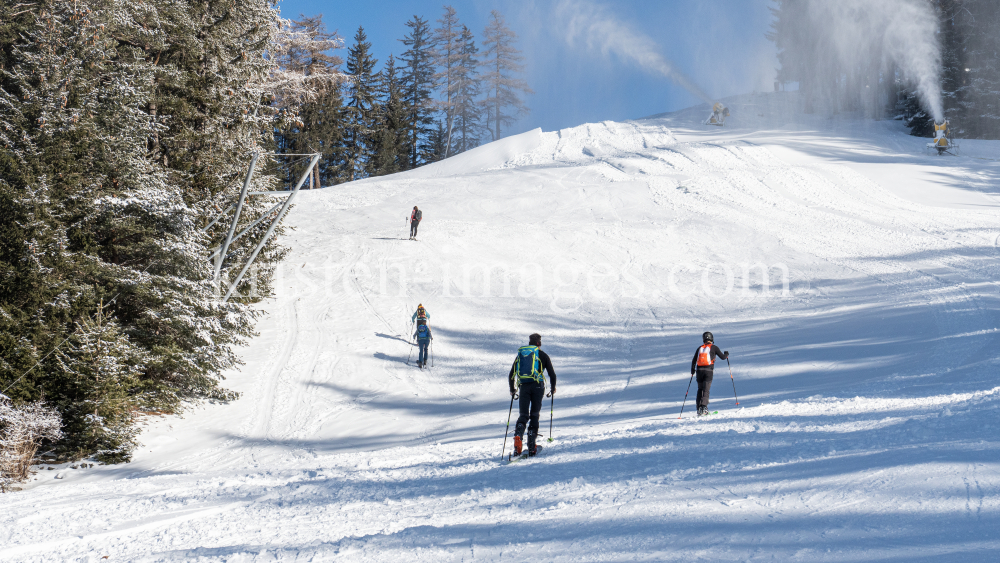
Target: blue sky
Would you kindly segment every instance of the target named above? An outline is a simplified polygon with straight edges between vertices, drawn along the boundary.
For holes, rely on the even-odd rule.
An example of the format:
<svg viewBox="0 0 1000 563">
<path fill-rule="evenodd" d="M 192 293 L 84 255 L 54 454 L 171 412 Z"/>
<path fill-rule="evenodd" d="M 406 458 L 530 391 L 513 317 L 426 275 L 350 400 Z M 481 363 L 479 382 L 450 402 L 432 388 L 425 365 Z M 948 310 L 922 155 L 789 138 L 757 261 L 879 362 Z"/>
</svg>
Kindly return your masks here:
<svg viewBox="0 0 1000 563">
<path fill-rule="evenodd" d="M 519 44 L 526 58 L 525 78 L 536 93 L 526 98 L 531 111 L 511 132 L 519 132 L 538 127 L 550 131 L 591 122 L 632 119 L 696 105 L 700 101 L 666 77 L 655 75 L 612 53 L 606 54 L 579 41 L 571 45 L 567 37 L 565 21 L 557 17 L 556 1 L 443 0 L 283 0 L 278 4 L 284 18 L 322 13 L 329 29 L 336 30 L 350 44 L 358 25 L 363 25 L 381 65 L 390 53 L 397 55 L 404 50 L 399 40 L 408 32 L 405 22 L 417 14 L 435 24 L 447 2 L 455 8 L 461 21 L 480 39 L 491 10 L 498 9 L 506 16 L 509 25 L 519 36 Z M 654 40 L 658 52 L 699 85 L 710 96 L 714 98 L 772 88 L 776 63 L 774 46 L 764 36 L 769 26 L 771 0 L 587 0 L 604 8 L 627 27 Z"/>
</svg>

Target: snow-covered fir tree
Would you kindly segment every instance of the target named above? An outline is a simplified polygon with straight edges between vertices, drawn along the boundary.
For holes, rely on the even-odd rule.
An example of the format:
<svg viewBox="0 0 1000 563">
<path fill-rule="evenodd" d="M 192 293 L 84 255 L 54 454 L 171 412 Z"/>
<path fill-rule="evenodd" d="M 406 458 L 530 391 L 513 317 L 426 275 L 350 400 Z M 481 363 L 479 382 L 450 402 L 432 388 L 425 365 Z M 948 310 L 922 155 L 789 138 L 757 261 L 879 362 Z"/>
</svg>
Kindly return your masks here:
<svg viewBox="0 0 1000 563">
<path fill-rule="evenodd" d="M 94 0 L 65 3 L 43 0 L 29 9 L 9 4 L 0 5 L 0 387 L 16 406 L 44 398 L 59 411 L 66 434 L 58 449 L 65 456 L 99 455 L 109 461 L 127 459 L 134 444 L 134 413 L 144 410 L 178 411 L 188 399 L 235 397 L 219 385 L 222 372 L 240 363 L 232 348 L 252 335 L 255 313 L 248 304 L 270 291 L 271 272 L 286 251 L 272 238 L 262 249 L 254 278 L 243 280 L 230 303 L 218 299 L 262 238 L 268 223 L 263 221 L 238 240 L 221 259 L 219 279 L 209 257 L 229 231 L 229 213 L 237 199 L 252 155 L 276 146 L 286 152 L 322 152 L 320 171 L 325 185 L 407 169 L 436 161 L 479 144 L 482 102 L 489 102 L 487 121 L 495 137 L 525 109 L 517 94 L 529 91 L 516 78 L 520 58 L 498 12 L 487 32 L 486 70 L 494 77 L 486 100 L 480 100 L 475 40 L 448 6 L 435 33 L 420 16 L 409 21 L 401 68 L 392 57 L 380 74 L 363 28 L 358 28 L 341 81 L 340 61 L 329 51 L 341 44 L 317 16 L 286 22 L 269 1 L 257 0 L 228 4 L 165 0 L 134 3 Z M 279 189 L 283 183 L 277 161 L 265 155 L 250 181 L 252 191 Z M 271 201 L 249 198 L 236 228 L 241 231 L 270 210 Z M 436 107 L 431 98 L 440 79 L 442 101 Z"/>
<path fill-rule="evenodd" d="M 268 2 L 251 1 L 233 5 L 174 2 L 120 3 L 109 0 L 81 0 L 73 3 L 39 2 L 29 25 L 16 44 L 7 46 L 0 105 L 4 151 L 0 161 L 0 190 L 11 203 L 10 213 L 23 244 L 5 251 L 4 265 L 15 274 L 4 278 L 29 285 L 8 286 L 0 295 L 0 319 L 15 331 L 0 367 L 0 382 L 14 401 L 31 401 L 43 395 L 58 405 L 69 423 L 63 453 L 107 453 L 111 459 L 128 459 L 128 419 L 111 415 L 131 408 L 175 410 L 188 398 L 233 396 L 219 387 L 220 372 L 239 363 L 231 347 L 252 333 L 253 311 L 239 300 L 220 304 L 207 255 L 221 228 L 201 232 L 208 219 L 234 199 L 249 156 L 273 126 L 266 83 L 272 64 L 264 55 L 278 30 L 278 14 Z M 112 329 L 114 346 L 99 347 L 107 357 L 93 358 L 94 335 L 88 324 L 100 307 L 103 331 Z M 272 243 L 262 255 L 265 275 L 283 251 Z M 103 382 L 120 380 L 126 399 L 110 393 Z M 252 233 L 231 254 L 237 259 L 260 233 Z M 93 376 L 95 364 L 101 373 L 129 373 L 118 379 Z M 267 189 L 274 180 L 258 175 L 254 187 Z M 244 224 L 262 204 L 249 204 Z M 91 409 L 97 395 L 100 403 L 116 407 Z"/>
<path fill-rule="evenodd" d="M 91 454 L 102 462 L 117 462 L 127 460 L 136 446 L 137 428 L 135 424 L 135 411 L 142 407 L 141 398 L 136 396 L 135 390 L 141 387 L 142 367 L 148 363 L 148 354 L 133 343 L 122 333 L 115 319 L 106 316 L 101 302 L 92 317 L 82 319 L 69 342 L 56 350 L 54 356 L 62 369 L 55 376 L 65 378 L 65 392 L 51 401 L 62 413 L 64 429 L 81 438 L 73 446 L 79 456 Z"/>
<path fill-rule="evenodd" d="M 284 25 L 278 41 L 283 48 L 276 62 L 284 82 L 277 88 L 276 105 L 283 112 L 296 117 L 277 133 L 278 152 L 295 153 L 322 153 L 318 166 L 319 176 L 325 186 L 344 182 L 343 159 L 343 100 L 341 91 L 343 76 L 340 72 L 341 58 L 328 53 L 343 46 L 343 41 L 334 33 L 329 33 L 320 15 L 293 20 Z M 281 168 L 287 182 L 296 182 L 308 161 L 294 161 L 290 166 L 285 163 Z"/>
</svg>

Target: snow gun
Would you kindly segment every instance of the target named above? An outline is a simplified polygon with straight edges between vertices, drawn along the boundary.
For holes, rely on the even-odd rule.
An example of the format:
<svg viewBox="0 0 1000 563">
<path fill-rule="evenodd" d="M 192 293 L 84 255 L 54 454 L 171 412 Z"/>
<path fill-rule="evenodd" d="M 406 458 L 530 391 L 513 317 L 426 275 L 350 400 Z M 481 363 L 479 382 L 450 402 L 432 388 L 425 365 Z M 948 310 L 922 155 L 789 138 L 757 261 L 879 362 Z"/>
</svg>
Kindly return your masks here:
<svg viewBox="0 0 1000 563">
<path fill-rule="evenodd" d="M 929 151 L 933 150 L 939 155 L 950 154 L 954 156 L 958 156 L 958 143 L 952 136 L 948 120 L 934 121 L 934 137 L 932 142 L 926 145 Z"/>
<path fill-rule="evenodd" d="M 713 125 L 721 127 L 724 126 L 726 118 L 730 115 L 730 109 L 720 102 L 714 103 L 712 115 L 703 123 L 709 125 Z"/>
</svg>

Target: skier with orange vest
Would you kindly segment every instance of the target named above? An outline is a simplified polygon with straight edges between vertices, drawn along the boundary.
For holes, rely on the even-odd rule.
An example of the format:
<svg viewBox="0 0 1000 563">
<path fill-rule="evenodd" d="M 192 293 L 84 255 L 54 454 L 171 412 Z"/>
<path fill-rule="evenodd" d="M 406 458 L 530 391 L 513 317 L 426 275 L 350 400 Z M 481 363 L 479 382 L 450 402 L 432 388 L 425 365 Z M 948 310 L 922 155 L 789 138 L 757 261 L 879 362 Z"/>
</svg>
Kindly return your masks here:
<svg viewBox="0 0 1000 563">
<path fill-rule="evenodd" d="M 703 345 L 698 348 L 692 361 L 691 370 L 692 375 L 697 374 L 697 381 L 698 385 L 696 399 L 698 417 L 708 414 L 709 395 L 714 373 L 714 364 L 717 357 L 727 361 L 729 355 L 729 351 L 723 351 L 714 344 L 714 335 L 710 332 L 704 332 L 703 337 Z"/>
</svg>

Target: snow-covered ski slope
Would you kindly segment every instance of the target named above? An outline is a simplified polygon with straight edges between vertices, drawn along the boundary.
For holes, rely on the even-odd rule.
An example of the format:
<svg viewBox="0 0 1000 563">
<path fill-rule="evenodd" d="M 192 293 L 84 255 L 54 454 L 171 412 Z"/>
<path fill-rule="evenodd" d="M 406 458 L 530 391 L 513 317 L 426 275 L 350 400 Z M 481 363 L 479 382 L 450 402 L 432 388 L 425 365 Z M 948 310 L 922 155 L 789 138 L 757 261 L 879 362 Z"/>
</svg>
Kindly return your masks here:
<svg viewBox="0 0 1000 563">
<path fill-rule="evenodd" d="M 528 132 L 416 171 L 302 194 L 289 218 L 291 252 L 242 369 L 225 382 L 244 396 L 233 404 L 198 407 L 180 418 L 151 419 L 135 461 L 125 466 L 42 470 L 23 492 L 0 496 L 0 561 L 371 561 L 1000 561 L 998 237 L 1000 225 L 1000 142 L 964 142 L 961 158 L 923 155 L 924 140 L 907 136 L 899 123 L 793 116 L 793 93 L 729 99 L 733 113 L 726 128 L 700 126 L 705 107 L 633 122 L 590 124 L 554 133 Z M 550 444 L 548 399 L 542 414 L 545 455 L 511 465 L 499 464 L 509 402 L 505 379 L 516 348 L 537 330 L 560 376 Z M 725 362 L 717 367 L 711 405 L 720 415 L 694 419 L 693 389 L 679 420 L 693 353 L 707 329 L 730 351 L 739 407 Z M 419 301 L 432 313 L 434 368 L 422 371 L 407 363 L 410 316 Z M 418 242 L 408 241 L 405 220 L 414 204 L 425 211 Z"/>
</svg>

